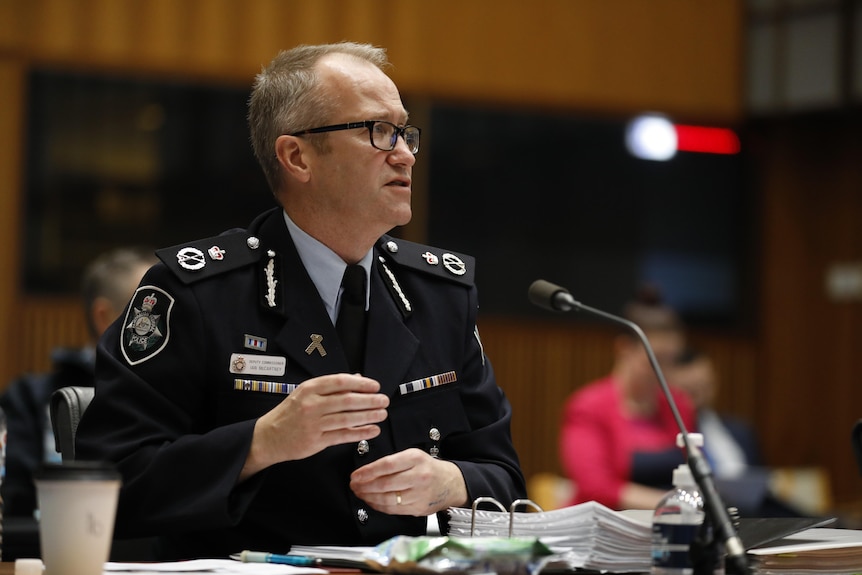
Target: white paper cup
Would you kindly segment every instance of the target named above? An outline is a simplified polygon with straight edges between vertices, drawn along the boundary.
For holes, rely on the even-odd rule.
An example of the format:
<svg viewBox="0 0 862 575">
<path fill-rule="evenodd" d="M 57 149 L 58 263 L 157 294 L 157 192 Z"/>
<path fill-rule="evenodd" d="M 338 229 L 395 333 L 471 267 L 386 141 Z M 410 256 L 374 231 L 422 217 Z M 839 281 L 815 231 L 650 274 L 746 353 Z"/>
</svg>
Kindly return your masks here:
<svg viewBox="0 0 862 575">
<path fill-rule="evenodd" d="M 42 558 L 45 565 L 45 575 L 101 575 L 110 552 L 119 489 L 121 482 L 119 473 L 110 465 L 90 462 L 69 462 L 63 464 L 43 465 L 34 476 L 37 490 L 40 513 L 40 534 Z"/>
</svg>

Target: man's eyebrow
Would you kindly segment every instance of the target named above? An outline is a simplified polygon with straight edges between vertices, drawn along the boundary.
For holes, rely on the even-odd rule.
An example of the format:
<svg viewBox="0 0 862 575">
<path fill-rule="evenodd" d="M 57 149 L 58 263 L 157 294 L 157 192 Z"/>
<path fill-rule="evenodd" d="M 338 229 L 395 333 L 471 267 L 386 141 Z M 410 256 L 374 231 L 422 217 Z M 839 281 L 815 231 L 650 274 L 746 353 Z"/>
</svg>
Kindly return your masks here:
<svg viewBox="0 0 862 575">
<path fill-rule="evenodd" d="M 401 111 L 398 118 L 393 118 L 391 110 L 385 111 L 381 109 L 379 113 L 373 114 L 369 114 L 368 117 L 380 120 L 387 118 L 392 118 L 390 119 L 397 120 L 393 123 L 398 123 L 399 119 L 405 126 L 409 120 L 409 113 L 406 109 Z"/>
</svg>

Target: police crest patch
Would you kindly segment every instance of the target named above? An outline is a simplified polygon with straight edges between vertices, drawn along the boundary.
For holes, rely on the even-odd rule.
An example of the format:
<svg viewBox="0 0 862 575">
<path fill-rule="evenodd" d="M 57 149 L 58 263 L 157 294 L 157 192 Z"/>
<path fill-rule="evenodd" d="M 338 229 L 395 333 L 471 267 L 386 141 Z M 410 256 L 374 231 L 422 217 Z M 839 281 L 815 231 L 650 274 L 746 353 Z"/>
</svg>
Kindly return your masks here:
<svg viewBox="0 0 862 575">
<path fill-rule="evenodd" d="M 170 316 L 175 299 L 159 287 L 148 285 L 139 287 L 134 294 L 123 322 L 123 328 L 120 336 L 122 353 L 130 365 L 140 364 L 159 353 L 167 345 L 170 334 Z"/>
</svg>

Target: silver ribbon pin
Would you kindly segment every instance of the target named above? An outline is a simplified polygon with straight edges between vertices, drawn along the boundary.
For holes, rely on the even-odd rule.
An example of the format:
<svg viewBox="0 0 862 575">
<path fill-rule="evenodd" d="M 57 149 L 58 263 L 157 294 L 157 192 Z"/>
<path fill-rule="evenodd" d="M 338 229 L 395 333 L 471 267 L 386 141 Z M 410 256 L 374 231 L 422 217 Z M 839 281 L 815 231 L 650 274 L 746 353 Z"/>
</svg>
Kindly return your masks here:
<svg viewBox="0 0 862 575">
<path fill-rule="evenodd" d="M 319 334 L 310 334 L 311 342 L 304 351 L 310 356 L 316 349 L 322 358 L 328 354 L 322 345 L 323 336 Z"/>
</svg>

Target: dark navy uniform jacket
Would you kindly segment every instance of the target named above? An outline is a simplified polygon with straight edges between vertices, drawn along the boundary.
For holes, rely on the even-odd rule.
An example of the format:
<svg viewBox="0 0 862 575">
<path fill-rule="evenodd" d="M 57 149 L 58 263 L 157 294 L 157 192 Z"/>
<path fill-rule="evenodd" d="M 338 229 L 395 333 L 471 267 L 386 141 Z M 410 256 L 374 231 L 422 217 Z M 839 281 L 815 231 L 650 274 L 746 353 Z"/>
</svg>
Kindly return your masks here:
<svg viewBox="0 0 862 575">
<path fill-rule="evenodd" d="M 349 491 L 350 472 L 380 457 L 409 448 L 418 448 L 459 465 L 465 479 L 469 499 L 491 495 L 506 504 L 527 494 L 510 433 L 511 407 L 495 379 L 476 332 L 477 292 L 472 280 L 472 258 L 384 236 L 374 249 L 364 375 L 378 380 L 391 401 L 381 435 L 363 444 L 333 446 L 305 460 L 276 464 L 237 486 L 236 481 L 249 451 L 255 420 L 279 404 L 295 385 L 315 376 L 348 371 L 347 362 L 326 309 L 299 258 L 279 207 L 258 217 L 249 228 L 158 252 L 163 261 L 147 272 L 126 313 L 104 335 L 98 348 L 96 393 L 77 430 L 78 458 L 115 461 L 123 477 L 115 534 L 120 537 L 159 536 L 161 558 L 223 556 L 246 549 L 285 552 L 293 544 L 373 545 L 397 534 L 423 535 L 426 517 L 390 516 L 375 511 Z"/>
</svg>

